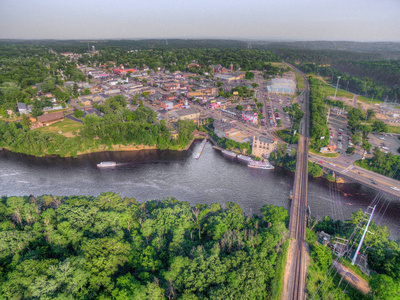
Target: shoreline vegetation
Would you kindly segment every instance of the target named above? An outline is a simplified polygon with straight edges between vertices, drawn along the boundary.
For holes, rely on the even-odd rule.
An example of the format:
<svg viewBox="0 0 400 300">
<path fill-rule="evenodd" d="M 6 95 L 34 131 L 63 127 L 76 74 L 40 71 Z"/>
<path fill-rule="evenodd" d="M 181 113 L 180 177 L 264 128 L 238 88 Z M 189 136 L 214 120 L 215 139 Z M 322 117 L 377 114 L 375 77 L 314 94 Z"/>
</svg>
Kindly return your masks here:
<svg viewBox="0 0 400 300">
<path fill-rule="evenodd" d="M 109 191 L 98 196 L 75 196 L 65 197 L 46 195 L 38 197 L 2 197 L 0 204 L 0 266 L 2 273 L 0 280 L 0 296 L 7 298 L 29 299 L 34 298 L 83 299 L 231 299 L 235 298 L 250 299 L 270 299 L 282 289 L 283 264 L 288 235 L 289 214 L 285 208 L 265 204 L 258 214 L 245 215 L 240 206 L 232 202 L 194 205 L 171 197 L 139 203 L 133 198 L 123 197 Z"/>
<path fill-rule="evenodd" d="M 76 157 L 80 154 L 117 150 L 126 151 L 145 149 L 176 150 L 184 150 L 189 148 L 195 137 L 194 133 L 199 129 L 196 124 L 190 121 L 178 121 L 174 126 L 178 132 L 177 136 L 172 135 L 164 120 L 157 124 L 157 114 L 147 107 L 140 107 L 133 111 L 126 109 L 126 99 L 123 95 L 107 98 L 104 108 L 106 113 L 104 117 L 99 117 L 95 115 L 88 115 L 82 119 L 83 125 L 78 132 L 73 132 L 70 138 L 56 132 L 48 132 L 30 129 L 29 124 L 0 122 L 0 146 L 14 152 L 40 157 L 57 155 L 61 157 Z"/>
<path fill-rule="evenodd" d="M 141 145 L 112 145 L 111 149 L 106 146 L 101 148 L 95 149 L 90 149 L 86 151 L 81 152 L 77 152 L 76 156 L 69 155 L 71 156 L 49 155 L 39 156 L 25 153 L 21 152 L 16 152 L 9 148 L 5 147 L 0 147 L 0 151 L 5 150 L 15 153 L 23 154 L 27 155 L 31 155 L 35 157 L 50 157 L 57 156 L 61 158 L 72 158 L 81 156 L 95 153 L 110 152 L 126 152 L 146 150 L 164 150 L 183 151 L 187 151 L 192 145 L 195 141 L 203 138 L 204 137 L 197 136 L 192 139 L 184 148 L 178 149 L 160 149 L 155 146 Z"/>
</svg>

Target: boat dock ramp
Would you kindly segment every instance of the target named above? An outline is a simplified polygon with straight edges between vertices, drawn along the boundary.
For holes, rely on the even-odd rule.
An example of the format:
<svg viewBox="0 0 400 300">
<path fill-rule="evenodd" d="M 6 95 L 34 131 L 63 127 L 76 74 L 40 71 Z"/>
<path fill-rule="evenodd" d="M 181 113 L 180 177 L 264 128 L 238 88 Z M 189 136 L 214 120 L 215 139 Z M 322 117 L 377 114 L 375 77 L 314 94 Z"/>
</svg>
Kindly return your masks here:
<svg viewBox="0 0 400 300">
<path fill-rule="evenodd" d="M 206 137 L 202 142 L 200 146 L 200 148 L 195 155 L 195 158 L 198 159 L 199 159 L 202 153 L 204 148 L 207 141 Z"/>
</svg>

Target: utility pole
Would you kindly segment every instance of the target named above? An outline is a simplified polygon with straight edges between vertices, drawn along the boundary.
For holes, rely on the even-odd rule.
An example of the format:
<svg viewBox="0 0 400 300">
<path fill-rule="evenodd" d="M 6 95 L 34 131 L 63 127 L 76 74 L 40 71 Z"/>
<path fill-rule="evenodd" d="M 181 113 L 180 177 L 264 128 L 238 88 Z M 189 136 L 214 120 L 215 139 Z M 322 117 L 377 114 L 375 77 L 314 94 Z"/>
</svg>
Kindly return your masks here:
<svg viewBox="0 0 400 300">
<path fill-rule="evenodd" d="M 337 84 L 335 92 L 334 99 L 336 99 L 336 96 L 338 87 L 339 81 L 341 77 L 339 75 L 338 77 Z"/>
<path fill-rule="evenodd" d="M 376 205 L 374 206 L 369 219 L 365 229 L 362 237 L 358 246 L 355 254 L 352 260 L 351 264 L 354 265 L 356 261 L 357 257 L 364 240 L 366 234 L 370 223 L 374 212 L 376 207 Z"/>
</svg>

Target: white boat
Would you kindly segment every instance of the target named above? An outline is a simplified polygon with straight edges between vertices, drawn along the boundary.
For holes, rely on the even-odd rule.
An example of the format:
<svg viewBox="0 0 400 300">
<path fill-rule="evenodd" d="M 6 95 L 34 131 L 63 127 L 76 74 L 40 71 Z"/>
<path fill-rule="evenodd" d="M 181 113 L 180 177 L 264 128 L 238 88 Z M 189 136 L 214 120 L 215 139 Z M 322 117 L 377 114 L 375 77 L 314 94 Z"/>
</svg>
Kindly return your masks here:
<svg viewBox="0 0 400 300">
<path fill-rule="evenodd" d="M 251 157 L 241 154 L 240 153 L 237 157 L 238 159 L 243 161 L 252 162 L 253 160 Z"/>
<path fill-rule="evenodd" d="M 248 167 L 252 168 L 261 169 L 265 169 L 270 170 L 275 168 L 268 162 L 254 161 L 253 161 L 248 164 Z"/>
<path fill-rule="evenodd" d="M 98 168 L 107 168 L 116 166 L 116 162 L 110 161 L 106 161 L 108 162 L 102 162 L 98 164 L 97 165 Z"/>
<path fill-rule="evenodd" d="M 221 152 L 226 155 L 228 156 L 235 157 L 237 156 L 237 154 L 231 151 L 227 150 L 222 150 Z"/>
</svg>

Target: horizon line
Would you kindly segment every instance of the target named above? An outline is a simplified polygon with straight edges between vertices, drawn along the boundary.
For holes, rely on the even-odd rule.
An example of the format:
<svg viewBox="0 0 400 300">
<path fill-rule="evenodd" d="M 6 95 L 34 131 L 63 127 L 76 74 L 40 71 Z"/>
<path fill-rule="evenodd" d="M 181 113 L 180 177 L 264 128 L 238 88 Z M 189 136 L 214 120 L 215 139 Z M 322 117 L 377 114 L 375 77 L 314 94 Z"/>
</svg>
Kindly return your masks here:
<svg viewBox="0 0 400 300">
<path fill-rule="evenodd" d="M 367 43 L 400 43 L 400 39 L 398 40 L 344 40 L 336 39 L 338 40 L 330 39 L 300 39 L 293 38 L 257 37 L 149 37 L 127 38 L 4 38 L 0 37 L 0 41 L 6 40 L 29 41 L 101 41 L 112 40 L 116 41 L 121 40 L 137 41 L 142 40 L 205 40 L 226 40 L 237 41 L 278 42 L 344 42 Z"/>
</svg>

